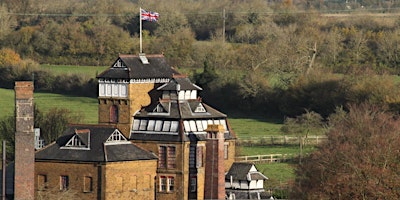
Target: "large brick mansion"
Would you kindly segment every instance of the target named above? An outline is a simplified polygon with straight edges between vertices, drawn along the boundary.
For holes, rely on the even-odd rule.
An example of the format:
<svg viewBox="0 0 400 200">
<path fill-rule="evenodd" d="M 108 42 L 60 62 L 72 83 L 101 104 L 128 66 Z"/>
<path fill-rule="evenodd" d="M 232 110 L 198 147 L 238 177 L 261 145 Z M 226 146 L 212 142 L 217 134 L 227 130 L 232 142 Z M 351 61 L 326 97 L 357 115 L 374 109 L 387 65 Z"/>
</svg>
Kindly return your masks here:
<svg viewBox="0 0 400 200">
<path fill-rule="evenodd" d="M 241 188 L 244 192 L 236 195 L 259 197 L 262 192 L 263 182 L 267 178 L 256 170 L 253 164 L 234 164 L 235 155 L 236 137 L 230 126 L 226 115 L 203 102 L 198 93 L 203 89 L 191 82 L 187 76 L 181 74 L 168 65 L 163 55 L 141 55 L 119 55 L 115 62 L 106 70 L 97 76 L 99 85 L 98 106 L 98 125 L 88 125 L 82 124 L 70 125 L 63 135 L 54 142 L 35 152 L 33 146 L 33 84 L 29 82 L 16 82 L 16 114 L 17 124 L 15 158 L 15 179 L 14 189 L 15 199 L 50 199 L 55 197 L 69 199 L 194 199 L 223 199 L 235 197 L 235 191 Z"/>
</svg>

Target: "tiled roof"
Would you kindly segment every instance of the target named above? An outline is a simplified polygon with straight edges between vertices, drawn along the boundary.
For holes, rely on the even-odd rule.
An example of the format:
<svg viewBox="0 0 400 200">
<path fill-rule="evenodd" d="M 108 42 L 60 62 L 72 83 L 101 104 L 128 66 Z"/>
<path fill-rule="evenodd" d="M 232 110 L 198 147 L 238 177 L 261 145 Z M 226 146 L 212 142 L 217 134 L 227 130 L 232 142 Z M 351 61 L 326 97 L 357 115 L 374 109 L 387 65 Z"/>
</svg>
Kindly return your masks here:
<svg viewBox="0 0 400 200">
<path fill-rule="evenodd" d="M 136 146 L 128 141 L 117 143 L 114 142 L 112 145 L 107 145 L 106 141 L 116 129 L 114 127 L 110 127 L 87 125 L 74 125 L 69 127 L 65 130 L 64 135 L 59 138 L 53 143 L 38 151 L 35 154 L 36 161 L 56 161 L 91 162 L 105 162 L 122 161 L 145 160 L 158 159 L 155 155 Z M 77 134 L 81 140 L 89 146 L 89 148 L 76 148 L 64 146 Z M 75 130 L 88 129 L 91 133 L 80 133 Z"/>
<path fill-rule="evenodd" d="M 225 179 L 228 180 L 232 177 L 233 180 L 248 180 L 246 181 L 255 180 L 262 180 L 269 179 L 261 173 L 257 171 L 251 171 L 251 170 L 254 165 L 255 168 L 254 164 L 249 163 L 245 163 L 235 162 L 235 164 L 234 162 L 226 175 L 225 174 Z"/>
<path fill-rule="evenodd" d="M 118 61 L 122 61 L 125 67 L 116 67 L 112 66 L 108 69 L 97 76 L 97 78 L 103 78 L 126 79 L 137 79 L 158 78 L 171 78 L 175 74 L 180 74 L 169 65 L 168 65 L 164 56 L 162 55 L 145 55 L 149 62 L 149 64 L 143 64 L 138 55 L 120 55 L 116 62 Z"/>
</svg>

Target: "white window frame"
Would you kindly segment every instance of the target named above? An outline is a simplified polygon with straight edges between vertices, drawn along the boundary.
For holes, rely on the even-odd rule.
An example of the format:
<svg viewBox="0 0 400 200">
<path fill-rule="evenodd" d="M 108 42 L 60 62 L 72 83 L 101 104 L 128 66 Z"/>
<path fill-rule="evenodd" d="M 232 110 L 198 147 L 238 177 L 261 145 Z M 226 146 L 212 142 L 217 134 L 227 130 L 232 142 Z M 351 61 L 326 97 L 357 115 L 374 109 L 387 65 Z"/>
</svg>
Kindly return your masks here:
<svg viewBox="0 0 400 200">
<path fill-rule="evenodd" d="M 159 177 L 159 191 L 162 192 L 174 192 L 175 188 L 175 178 L 176 177 L 172 176 L 163 175 Z"/>
<path fill-rule="evenodd" d="M 166 192 L 167 190 L 167 177 L 165 176 L 160 176 L 159 181 L 160 185 L 159 186 L 159 191 L 162 192 Z"/>
</svg>

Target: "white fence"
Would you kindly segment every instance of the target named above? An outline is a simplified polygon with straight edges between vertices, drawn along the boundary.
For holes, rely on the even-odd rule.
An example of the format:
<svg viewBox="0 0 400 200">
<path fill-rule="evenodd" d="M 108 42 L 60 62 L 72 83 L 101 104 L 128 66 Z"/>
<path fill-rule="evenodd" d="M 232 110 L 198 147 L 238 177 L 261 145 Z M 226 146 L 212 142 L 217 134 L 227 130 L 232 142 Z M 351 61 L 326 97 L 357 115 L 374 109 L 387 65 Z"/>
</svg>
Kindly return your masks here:
<svg viewBox="0 0 400 200">
<path fill-rule="evenodd" d="M 239 145 L 247 146 L 268 145 L 288 145 L 299 144 L 299 142 L 301 138 L 296 136 L 275 136 L 271 135 L 273 136 L 253 137 L 239 137 L 238 142 Z M 317 145 L 327 140 L 327 137 L 325 136 L 311 135 L 313 136 L 306 136 L 308 137 L 304 139 L 304 144 Z"/>
<path fill-rule="evenodd" d="M 243 162 L 260 163 L 264 163 L 281 162 L 285 162 L 288 160 L 292 159 L 297 156 L 299 155 L 297 154 L 268 154 L 266 155 L 260 155 L 244 156 L 240 156 L 235 158 L 235 161 L 238 162 Z"/>
</svg>

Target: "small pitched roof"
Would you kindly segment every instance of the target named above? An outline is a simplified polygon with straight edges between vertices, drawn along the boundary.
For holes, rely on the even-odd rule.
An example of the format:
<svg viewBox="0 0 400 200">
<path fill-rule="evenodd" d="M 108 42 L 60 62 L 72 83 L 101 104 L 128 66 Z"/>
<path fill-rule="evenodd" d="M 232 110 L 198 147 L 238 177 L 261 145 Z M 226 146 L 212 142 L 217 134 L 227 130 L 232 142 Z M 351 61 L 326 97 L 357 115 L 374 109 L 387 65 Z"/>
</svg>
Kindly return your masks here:
<svg viewBox="0 0 400 200">
<path fill-rule="evenodd" d="M 202 88 L 198 86 L 191 82 L 189 78 L 185 76 L 174 76 L 173 79 L 170 80 L 170 82 L 166 83 L 158 88 L 157 89 L 157 90 L 172 91 L 177 91 L 178 89 L 179 88 L 179 90 L 202 90 Z M 179 84 L 179 87 L 178 86 Z"/>
<path fill-rule="evenodd" d="M 232 177 L 233 180 L 244 180 L 248 181 L 255 180 L 264 180 L 268 179 L 268 178 L 257 170 L 254 164 L 248 163 L 235 162 L 235 164 L 234 162 L 226 175 L 225 174 L 225 179 L 228 180 Z"/>
<path fill-rule="evenodd" d="M 124 79 L 135 79 L 160 78 L 158 79 L 167 78 L 171 78 L 175 74 L 180 74 L 177 71 L 167 64 L 167 62 L 164 56 L 160 54 L 161 55 L 146 55 L 147 61 L 148 59 L 148 64 L 143 63 L 138 55 L 125 55 L 121 54 L 111 67 L 103 72 L 96 77 L 99 78 Z"/>
<path fill-rule="evenodd" d="M 35 157 L 36 161 L 54 161 L 101 162 L 128 161 L 141 160 L 147 160 L 158 159 L 155 155 L 145 150 L 140 148 L 128 141 L 126 139 L 116 128 L 111 127 L 88 125 L 71 125 L 64 131 L 64 135 L 57 139 L 56 141 L 40 150 L 35 153 Z M 120 142 L 115 140 L 111 141 L 108 139 L 114 134 L 118 134 L 117 136 L 121 138 Z M 84 144 L 86 145 L 79 146 L 79 144 Z M 86 131 L 81 131 L 82 129 L 86 129 Z"/>
</svg>

